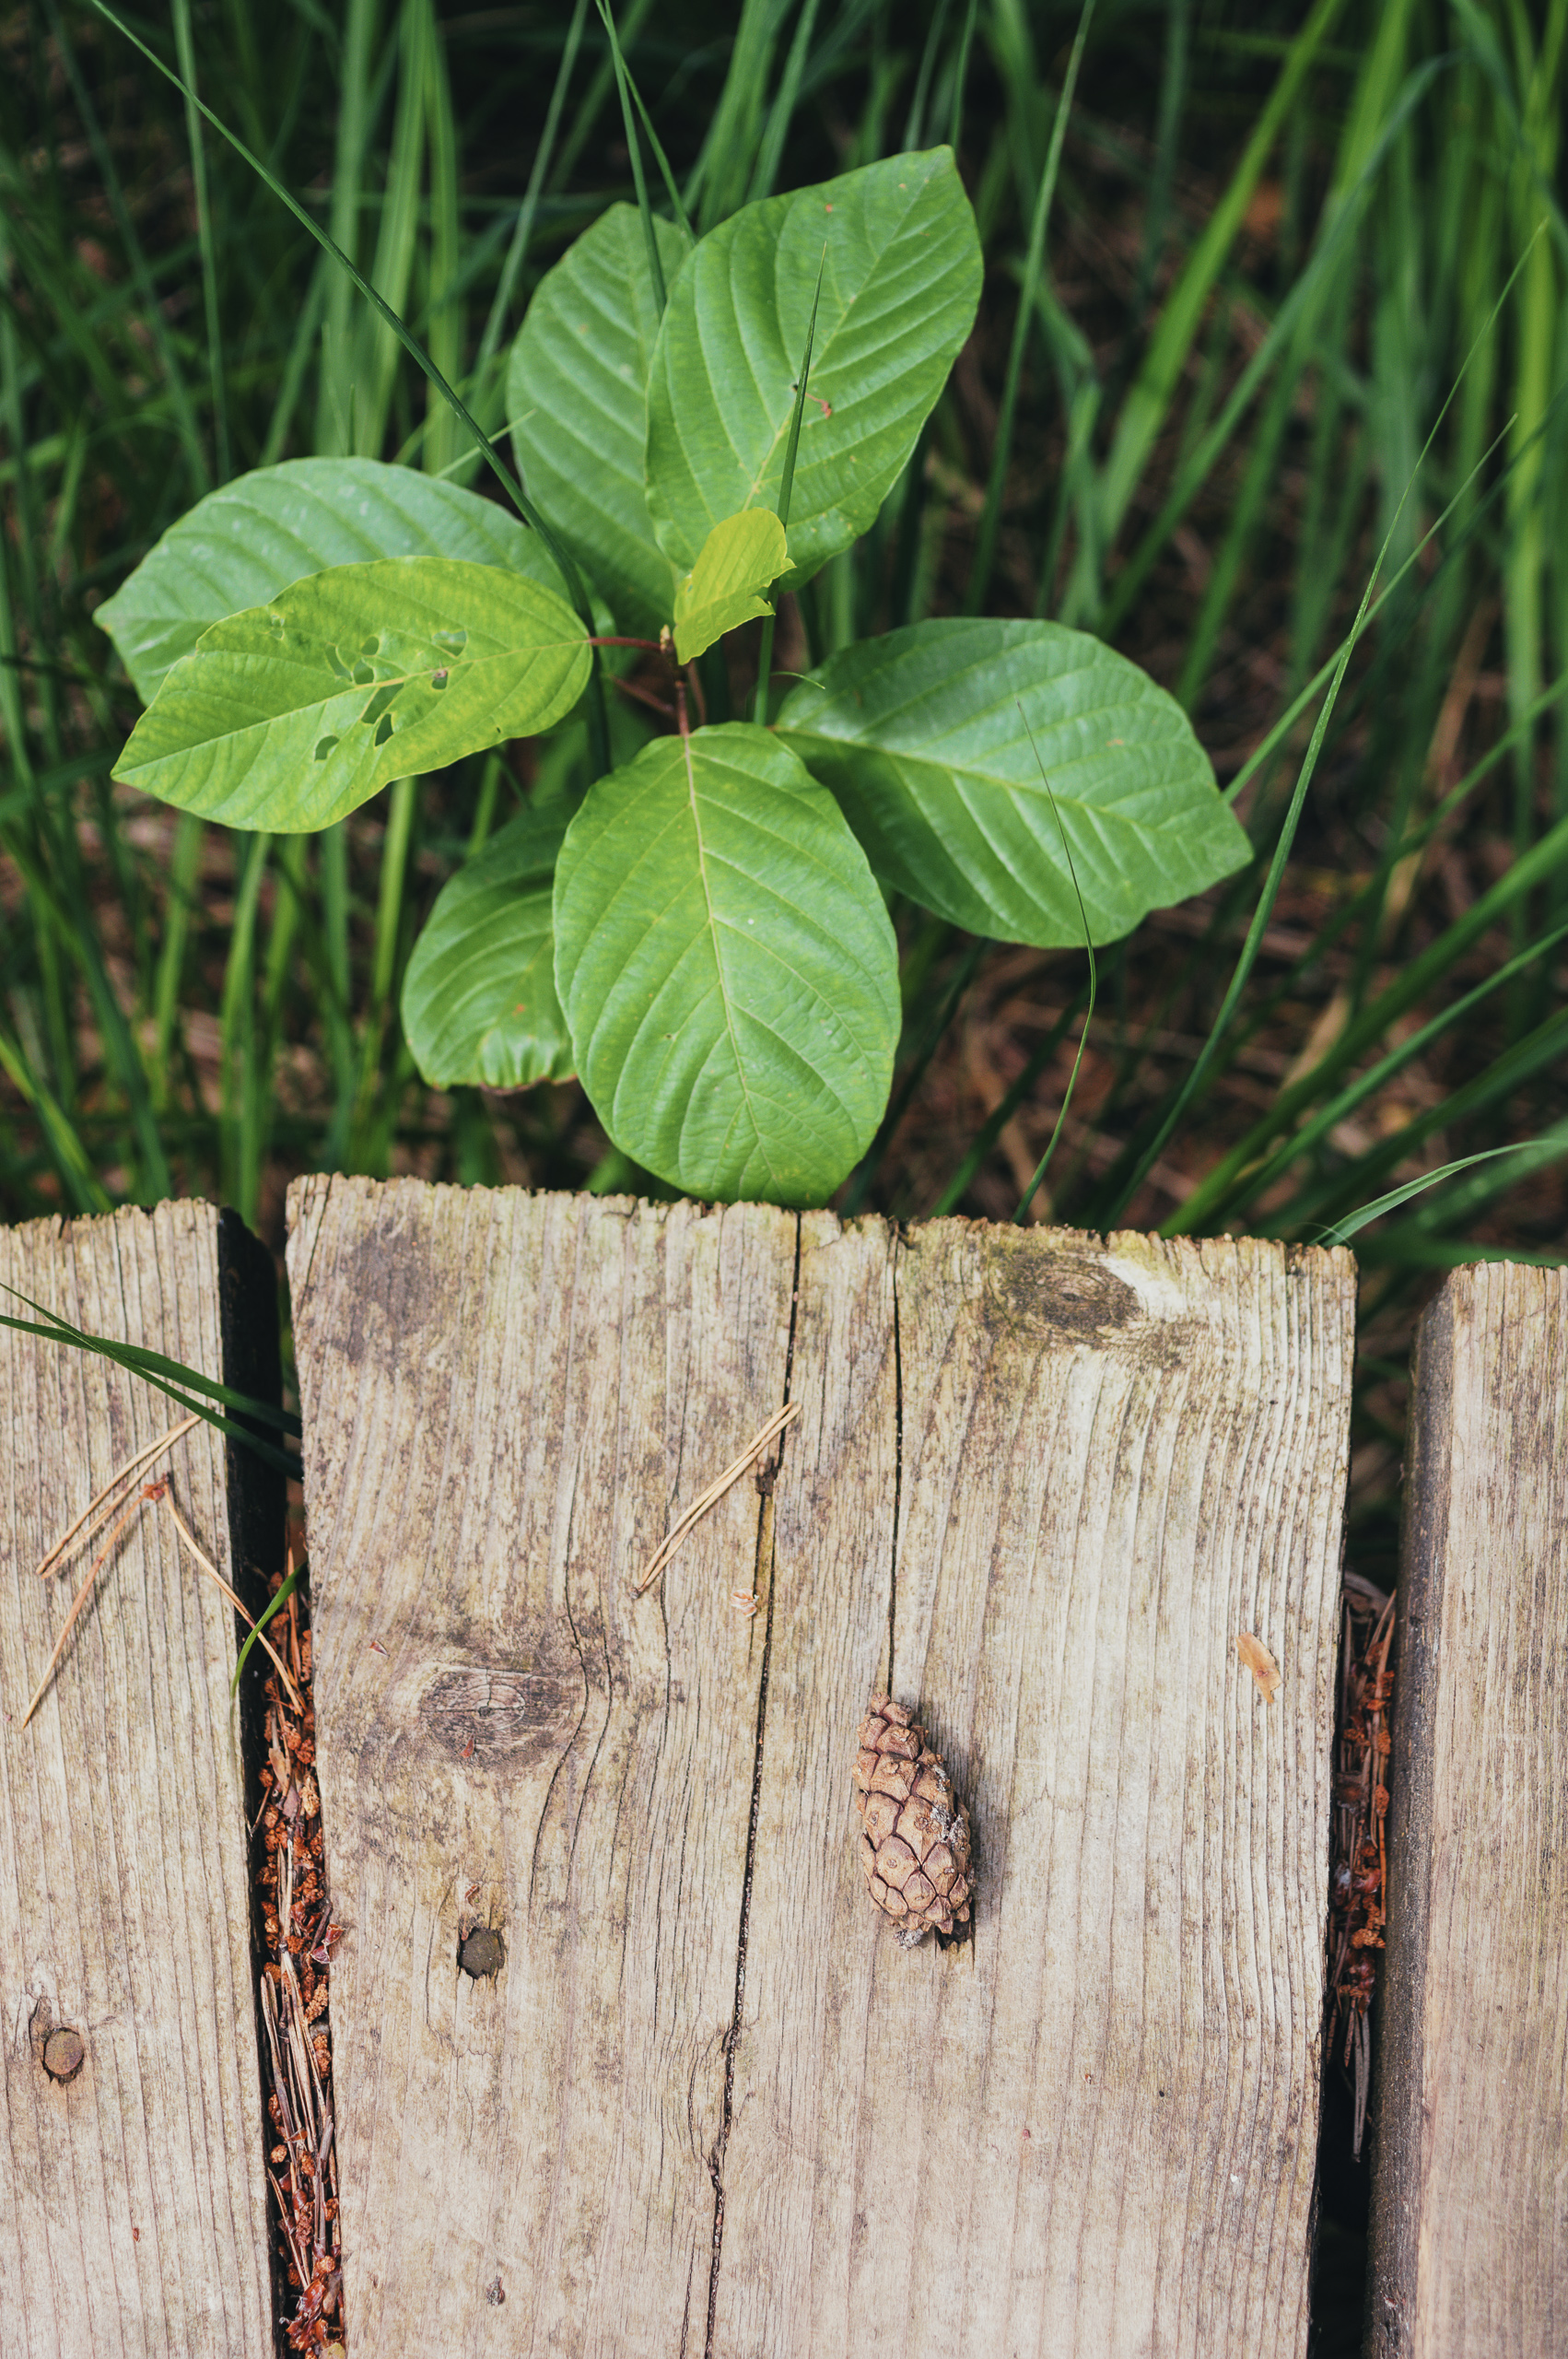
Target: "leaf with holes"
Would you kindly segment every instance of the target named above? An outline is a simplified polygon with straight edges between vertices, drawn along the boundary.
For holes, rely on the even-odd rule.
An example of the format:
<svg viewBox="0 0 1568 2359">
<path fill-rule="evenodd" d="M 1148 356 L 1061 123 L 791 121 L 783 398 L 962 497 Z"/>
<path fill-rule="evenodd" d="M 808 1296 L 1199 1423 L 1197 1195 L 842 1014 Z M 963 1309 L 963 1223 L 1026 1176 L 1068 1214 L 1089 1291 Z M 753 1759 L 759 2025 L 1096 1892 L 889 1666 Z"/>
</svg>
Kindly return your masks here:
<svg viewBox="0 0 1568 2359">
<path fill-rule="evenodd" d="M 788 562 L 786 534 L 776 514 L 766 510 L 747 510 L 720 522 L 709 534 L 693 568 L 678 583 L 673 605 L 676 655 L 682 663 L 692 662 L 724 634 L 748 619 L 766 617 L 773 609 L 761 593 L 784 571 Z"/>
<path fill-rule="evenodd" d="M 700 241 L 672 288 L 652 363 L 648 396 L 647 502 L 661 546 L 680 568 L 691 567 L 715 522 L 746 507 L 777 508 L 801 361 L 821 266 L 821 290 L 806 405 L 788 517 L 790 570 L 780 586 L 795 588 L 869 527 L 903 469 L 974 321 L 982 270 L 975 221 L 948 148 L 895 157 L 823 184 L 748 205 Z"/>
<path fill-rule="evenodd" d="M 231 826 L 287 833 L 319 828 L 336 821 L 393 779 L 431 770 L 512 736 L 539 733 L 568 711 L 586 685 L 591 659 L 587 640 L 571 608 L 547 589 L 492 567 L 412 557 L 334 569 L 295 583 L 269 604 L 216 623 L 173 668 L 133 734 L 113 773 L 123 782 Z"/>
<path fill-rule="evenodd" d="M 1082 945 L 1085 913 L 1094 944 L 1120 939 L 1153 908 L 1168 907 L 1240 868 L 1249 857 L 1248 839 L 1217 792 L 1211 766 L 1180 707 L 1133 663 L 1087 635 L 1047 622 L 941 619 L 917 625 L 845 650 L 792 689 L 778 716 L 778 734 L 837 796 L 883 882 L 977 934 L 1043 946 Z M 1083 913 L 1062 851 L 1065 830 Z"/>
<path fill-rule="evenodd" d="M 866 1148 L 885 1104 L 901 1016 L 895 948 L 888 915 L 864 857 L 832 798 L 764 728 L 732 723 L 651 743 L 634 762 L 592 785 L 565 839 L 556 881 L 556 980 L 587 1093 L 614 1144 L 656 1174 L 695 1196 L 807 1204 L 823 1201 Z"/>
<path fill-rule="evenodd" d="M 624 628 L 654 634 L 670 619 L 674 574 L 654 534 L 644 493 L 645 387 L 658 328 L 639 217 L 635 207 L 621 203 L 607 209 L 540 281 L 512 350 L 508 371 L 508 410 L 516 461 L 530 496 L 570 544 Z M 688 249 L 679 230 L 656 217 L 654 226 L 667 280 L 674 280 Z"/>
<path fill-rule="evenodd" d="M 556 862 L 568 822 L 559 805 L 553 814 L 526 809 L 502 828 L 442 889 L 415 947 L 405 977 L 401 1002 L 404 1033 L 420 1074 L 434 1087 L 470 1084 L 509 1089 L 568 1076 L 574 1070 L 570 1040 L 555 986 L 552 895 Z"/>
<path fill-rule="evenodd" d="M 565 587 L 538 534 L 495 503 L 451 484 L 371 459 L 300 459 L 245 475 L 210 494 L 170 527 L 114 596 L 97 610 L 94 620 L 109 633 L 142 700 L 149 704 L 169 670 L 213 623 L 265 603 L 298 580 L 336 567 L 397 557 L 428 555 L 508 569 L 526 576 L 565 599 Z"/>
</svg>

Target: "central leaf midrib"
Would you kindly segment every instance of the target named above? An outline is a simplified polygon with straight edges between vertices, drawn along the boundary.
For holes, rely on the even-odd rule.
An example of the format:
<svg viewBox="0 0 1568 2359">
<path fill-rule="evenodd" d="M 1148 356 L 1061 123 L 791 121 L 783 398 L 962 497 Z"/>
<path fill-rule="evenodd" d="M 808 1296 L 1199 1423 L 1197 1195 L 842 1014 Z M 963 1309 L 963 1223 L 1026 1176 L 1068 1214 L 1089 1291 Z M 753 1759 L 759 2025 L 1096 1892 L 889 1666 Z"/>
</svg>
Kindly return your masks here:
<svg viewBox="0 0 1568 2359">
<path fill-rule="evenodd" d="M 775 1186 L 779 1182 L 754 1107 L 734 1018 L 719 935 L 719 929 L 708 872 L 708 863 L 689 735 L 681 739 L 691 818 L 696 844 L 698 872 L 703 892 L 708 933 L 732 1063 L 755 1140 Z"/>
</svg>

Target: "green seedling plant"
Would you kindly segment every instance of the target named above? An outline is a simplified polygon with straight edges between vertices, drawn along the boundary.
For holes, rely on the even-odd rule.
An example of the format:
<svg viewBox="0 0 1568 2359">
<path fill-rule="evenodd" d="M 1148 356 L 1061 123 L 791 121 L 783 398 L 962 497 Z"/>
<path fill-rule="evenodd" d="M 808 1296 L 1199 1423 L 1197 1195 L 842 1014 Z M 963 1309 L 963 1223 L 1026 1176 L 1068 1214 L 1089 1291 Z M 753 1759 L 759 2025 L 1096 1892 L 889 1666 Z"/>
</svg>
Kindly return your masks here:
<svg viewBox="0 0 1568 2359">
<path fill-rule="evenodd" d="M 589 757 L 585 789 L 534 798 L 445 886 L 412 956 L 402 993 L 404 1033 L 427 1083 L 516 1088 L 577 1073 L 613 1144 L 669 1185 L 702 1199 L 822 1203 L 862 1156 L 886 1109 L 902 1015 L 893 915 L 903 901 L 988 939 L 1044 946 L 1103 945 L 1244 865 L 1250 850 L 1179 704 L 1100 640 L 1054 621 L 938 616 L 822 654 L 774 703 L 771 653 L 778 604 L 847 553 L 902 490 L 925 425 L 974 323 L 982 271 L 975 219 L 948 147 L 933 147 L 743 206 L 701 238 L 641 208 L 612 205 L 540 282 L 509 356 L 506 395 L 517 465 L 537 528 L 454 482 L 368 458 L 302 459 L 257 469 L 198 501 L 98 613 L 146 706 L 113 774 L 174 805 L 232 827 L 284 836 L 329 827 L 381 789 L 505 745 L 591 725 L 611 662 L 632 710 L 661 723 L 628 760 Z M 749 719 L 710 718 L 708 700 L 756 663 Z"/>
</svg>

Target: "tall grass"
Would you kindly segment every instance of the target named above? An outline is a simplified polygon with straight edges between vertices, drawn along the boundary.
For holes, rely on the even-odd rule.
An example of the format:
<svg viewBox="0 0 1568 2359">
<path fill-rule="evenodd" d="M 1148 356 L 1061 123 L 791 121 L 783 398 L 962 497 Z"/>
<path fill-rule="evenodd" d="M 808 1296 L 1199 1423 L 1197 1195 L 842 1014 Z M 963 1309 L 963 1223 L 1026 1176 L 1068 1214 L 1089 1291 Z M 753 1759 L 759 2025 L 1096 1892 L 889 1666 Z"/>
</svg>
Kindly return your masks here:
<svg viewBox="0 0 1568 2359">
<path fill-rule="evenodd" d="M 1476 1252 L 1565 1250 L 1563 924 L 1568 918 L 1568 407 L 1561 141 L 1568 0 L 1391 0 L 1230 10 L 977 0 L 631 4 L 615 12 L 622 47 L 683 202 L 700 229 L 754 196 L 954 130 L 987 250 L 980 325 L 911 467 L 868 541 L 813 583 L 781 628 L 813 653 L 931 612 L 1042 613 L 1114 639 L 1169 685 L 1191 712 L 1255 844 L 1251 871 L 1106 952 L 1079 1090 L 1031 1217 L 1312 1238 L 1403 1181 L 1515 1137 L 1547 1144 L 1457 1174 L 1357 1236 L 1366 1285 L 1355 1543 L 1387 1558 L 1408 1327 L 1431 1273 Z M 396 1017 L 402 969 L 434 890 L 543 774 L 568 780 L 581 756 L 572 732 L 387 794 L 319 839 L 238 836 L 140 801 L 108 780 L 135 708 L 91 613 L 170 522 L 215 481 L 288 454 L 371 452 L 485 487 L 455 420 L 352 284 L 209 125 L 83 0 L 36 0 L 0 26 L 0 1209 L 8 1217 L 216 1191 L 275 1238 L 287 1179 L 310 1166 L 568 1186 L 627 1179 L 574 1084 L 507 1098 L 420 1085 Z M 174 5 L 137 26 L 401 311 L 488 431 L 504 426 L 502 358 L 537 278 L 605 203 L 632 195 L 632 160 L 609 47 L 597 8 L 464 15 L 425 0 L 336 0 L 257 18 Z M 951 1207 L 1010 1217 L 1060 1112 L 1085 999 L 1082 957 L 998 948 L 901 911 L 908 1025 L 889 1120 L 842 1201 L 907 1215 Z M 1334 708 L 1273 898 L 1268 881 L 1335 654 L 1389 531 L 1383 591 Z M 1248 930 L 1257 955 L 1217 1029 Z"/>
</svg>

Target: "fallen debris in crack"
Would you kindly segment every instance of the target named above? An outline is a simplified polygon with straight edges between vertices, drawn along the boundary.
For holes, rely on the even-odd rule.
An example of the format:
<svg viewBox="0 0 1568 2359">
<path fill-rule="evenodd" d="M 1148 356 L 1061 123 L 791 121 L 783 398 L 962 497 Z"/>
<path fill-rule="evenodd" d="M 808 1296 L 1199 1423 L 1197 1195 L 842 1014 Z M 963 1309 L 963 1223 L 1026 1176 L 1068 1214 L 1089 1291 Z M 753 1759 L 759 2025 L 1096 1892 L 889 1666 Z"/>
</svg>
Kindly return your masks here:
<svg viewBox="0 0 1568 2359">
<path fill-rule="evenodd" d="M 342 1930 L 332 1921 L 315 1761 L 310 1633 L 304 1594 L 297 1590 L 275 1619 L 302 1703 L 297 1709 L 275 1672 L 264 1683 L 266 1759 L 259 1774 L 265 1797 L 256 1826 L 263 1855 L 257 1874 L 265 1958 L 260 1981 L 268 2127 L 267 2171 L 282 2280 L 287 2290 L 278 2312 L 287 2350 L 344 2359 L 343 2279 L 328 2008 L 330 1964 Z"/>
</svg>

